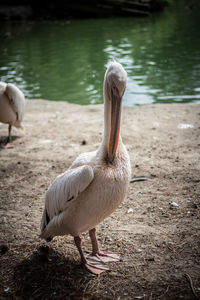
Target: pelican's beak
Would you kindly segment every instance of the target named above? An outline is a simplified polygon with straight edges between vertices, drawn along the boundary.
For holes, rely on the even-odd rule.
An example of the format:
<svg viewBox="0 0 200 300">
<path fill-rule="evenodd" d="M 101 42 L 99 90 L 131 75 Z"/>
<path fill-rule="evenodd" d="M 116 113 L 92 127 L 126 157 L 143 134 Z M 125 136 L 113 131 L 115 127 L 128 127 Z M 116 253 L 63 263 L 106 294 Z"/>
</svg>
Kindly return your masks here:
<svg viewBox="0 0 200 300">
<path fill-rule="evenodd" d="M 119 94 L 118 90 L 116 90 L 113 92 L 112 88 L 111 91 L 111 106 L 112 104 L 111 113 L 111 129 L 109 142 L 108 157 L 110 162 L 112 163 L 115 157 L 115 156 L 117 149 L 119 137 L 120 127 L 121 107 L 122 96 Z"/>
</svg>

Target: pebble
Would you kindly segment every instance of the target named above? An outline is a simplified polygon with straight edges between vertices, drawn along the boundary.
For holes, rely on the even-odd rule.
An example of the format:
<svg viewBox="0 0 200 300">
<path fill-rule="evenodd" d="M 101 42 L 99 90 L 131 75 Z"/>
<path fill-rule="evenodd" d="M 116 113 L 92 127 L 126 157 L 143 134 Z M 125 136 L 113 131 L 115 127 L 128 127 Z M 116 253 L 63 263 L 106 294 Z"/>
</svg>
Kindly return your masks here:
<svg viewBox="0 0 200 300">
<path fill-rule="evenodd" d="M 178 207 L 179 206 L 176 202 L 172 202 L 168 204 L 172 207 Z"/>
<path fill-rule="evenodd" d="M 128 214 L 133 212 L 133 209 L 131 208 L 129 208 L 127 212 Z"/>
<path fill-rule="evenodd" d="M 146 261 L 152 262 L 156 260 L 152 257 L 153 258 L 146 258 Z"/>
<path fill-rule="evenodd" d="M 158 122 L 154 122 L 153 125 L 154 128 L 159 127 L 159 123 Z"/>
<path fill-rule="evenodd" d="M 191 124 L 179 124 L 178 127 L 178 129 L 184 129 L 193 128 L 195 127 Z"/>
</svg>

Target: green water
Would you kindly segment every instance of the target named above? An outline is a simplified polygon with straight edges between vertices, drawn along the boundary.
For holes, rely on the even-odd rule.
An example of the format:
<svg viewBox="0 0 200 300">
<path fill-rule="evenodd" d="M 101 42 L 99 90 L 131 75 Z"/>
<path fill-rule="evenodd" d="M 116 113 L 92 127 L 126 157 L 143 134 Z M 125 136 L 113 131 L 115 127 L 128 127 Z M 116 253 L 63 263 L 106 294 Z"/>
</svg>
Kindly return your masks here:
<svg viewBox="0 0 200 300">
<path fill-rule="evenodd" d="M 148 18 L 123 18 L 58 21 L 43 21 L 19 23 L 0 23 L 0 81 L 15 83 L 24 93 L 27 98 L 41 98 L 51 100 L 62 100 L 80 104 L 103 103 L 102 91 L 103 79 L 107 62 L 113 58 L 122 63 L 128 74 L 127 88 L 124 97 L 124 105 L 131 106 L 137 104 L 164 103 L 178 102 L 182 103 L 195 102 L 200 102 L 200 15 L 199 10 L 185 7 L 181 9 L 170 9 L 160 14 L 155 14 Z"/>
</svg>

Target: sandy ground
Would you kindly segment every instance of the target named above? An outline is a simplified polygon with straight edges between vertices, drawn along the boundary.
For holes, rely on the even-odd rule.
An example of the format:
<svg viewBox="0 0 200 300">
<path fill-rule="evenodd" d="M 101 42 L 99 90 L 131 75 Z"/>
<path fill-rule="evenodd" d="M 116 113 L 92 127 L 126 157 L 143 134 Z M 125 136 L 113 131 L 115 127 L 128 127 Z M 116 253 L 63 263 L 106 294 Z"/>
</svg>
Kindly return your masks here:
<svg viewBox="0 0 200 300">
<path fill-rule="evenodd" d="M 123 113 L 121 133 L 130 155 L 132 167 L 132 177 L 145 176 L 149 180 L 130 184 L 129 192 L 125 201 L 110 217 L 97 227 L 99 241 L 102 248 L 119 253 L 122 257 L 120 262 L 110 264 L 110 271 L 97 277 L 90 274 L 81 267 L 78 253 L 70 236 L 58 237 L 48 244 L 40 240 L 38 235 L 46 188 L 59 173 L 65 171 L 78 154 L 96 149 L 101 141 L 103 128 L 103 105 L 89 106 L 81 106 L 60 102 L 51 102 L 40 100 L 27 100 L 24 123 L 26 131 L 24 136 L 13 129 L 14 138 L 10 148 L 0 150 L 0 263 L 0 299 L 151 299 L 194 299 L 200 295 L 200 225 L 200 105 L 173 104 L 141 106 L 123 109 Z M 83 234 L 84 251 L 91 249 L 87 234 Z M 0 130 L 1 140 L 7 135 L 7 125 L 1 123 Z M 170 205 L 174 201 L 178 206 Z"/>
</svg>

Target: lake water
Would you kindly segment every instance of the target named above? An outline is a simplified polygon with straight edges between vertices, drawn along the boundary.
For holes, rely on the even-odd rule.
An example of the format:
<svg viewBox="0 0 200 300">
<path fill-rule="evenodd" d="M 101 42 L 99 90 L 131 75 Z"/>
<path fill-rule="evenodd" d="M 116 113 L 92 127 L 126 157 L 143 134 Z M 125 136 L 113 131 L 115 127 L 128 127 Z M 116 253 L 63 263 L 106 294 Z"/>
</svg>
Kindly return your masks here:
<svg viewBox="0 0 200 300">
<path fill-rule="evenodd" d="M 102 89 L 104 75 L 108 61 L 114 59 L 122 63 L 128 74 L 127 88 L 124 97 L 124 105 L 129 106 L 141 104 L 179 102 L 177 103 L 200 102 L 200 17 L 199 10 L 184 7 L 180 9 L 169 9 L 162 13 L 146 18 L 124 18 L 54 21 L 16 22 L 0 23 L 0 34 L 1 38 L 0 49 L 0 81 L 15 83 L 24 93 L 27 98 L 39 98 L 51 100 L 61 100 L 80 104 L 103 103 Z"/>
</svg>

